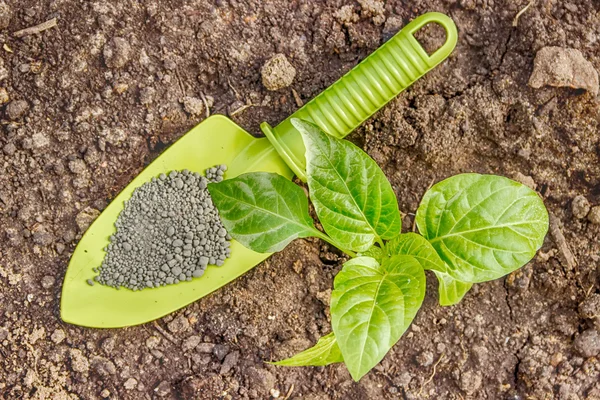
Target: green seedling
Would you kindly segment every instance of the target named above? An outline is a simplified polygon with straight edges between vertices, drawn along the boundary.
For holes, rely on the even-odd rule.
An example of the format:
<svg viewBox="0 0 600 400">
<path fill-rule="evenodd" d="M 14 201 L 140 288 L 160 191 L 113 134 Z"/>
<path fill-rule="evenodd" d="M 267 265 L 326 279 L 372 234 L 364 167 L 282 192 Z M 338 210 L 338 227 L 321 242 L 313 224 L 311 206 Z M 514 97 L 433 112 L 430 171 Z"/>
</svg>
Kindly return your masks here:
<svg viewBox="0 0 600 400">
<path fill-rule="evenodd" d="M 531 260 L 542 244 L 548 229 L 548 213 L 540 197 L 532 189 L 504 177 L 471 173 L 456 175 L 438 183 L 425 193 L 416 214 L 416 224 L 420 233 L 401 233 L 401 218 L 395 193 L 379 166 L 363 151 L 348 141 L 330 136 L 311 123 L 295 119 L 291 122 L 301 134 L 306 148 L 306 174 L 310 198 L 325 233 L 318 230 L 308 212 L 308 199 L 300 187 L 277 174 L 261 172 L 250 173 L 218 183 L 209 184 L 209 190 L 227 230 L 240 243 L 257 252 L 279 252 L 295 238 L 318 237 L 345 252 L 350 258 L 335 278 L 331 299 L 332 333 L 321 338 L 315 346 L 288 359 L 273 364 L 284 366 L 320 366 L 343 361 L 353 378 L 357 381 L 381 360 L 407 329 L 421 306 L 425 293 L 425 270 L 433 271 L 439 281 L 439 300 L 441 305 L 457 304 L 475 283 L 498 279 L 521 267 Z"/>
</svg>

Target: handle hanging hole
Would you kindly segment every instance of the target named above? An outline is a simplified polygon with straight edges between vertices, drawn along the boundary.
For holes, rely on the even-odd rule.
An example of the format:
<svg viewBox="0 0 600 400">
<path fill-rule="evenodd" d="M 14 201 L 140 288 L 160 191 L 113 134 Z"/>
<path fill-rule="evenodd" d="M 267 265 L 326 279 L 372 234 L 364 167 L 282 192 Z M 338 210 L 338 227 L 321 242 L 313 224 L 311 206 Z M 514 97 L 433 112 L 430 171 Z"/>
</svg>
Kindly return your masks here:
<svg viewBox="0 0 600 400">
<path fill-rule="evenodd" d="M 443 26 L 435 22 L 430 22 L 425 25 L 418 30 L 413 35 L 417 40 L 430 57 L 440 48 L 444 45 L 447 39 L 446 31 Z"/>
</svg>

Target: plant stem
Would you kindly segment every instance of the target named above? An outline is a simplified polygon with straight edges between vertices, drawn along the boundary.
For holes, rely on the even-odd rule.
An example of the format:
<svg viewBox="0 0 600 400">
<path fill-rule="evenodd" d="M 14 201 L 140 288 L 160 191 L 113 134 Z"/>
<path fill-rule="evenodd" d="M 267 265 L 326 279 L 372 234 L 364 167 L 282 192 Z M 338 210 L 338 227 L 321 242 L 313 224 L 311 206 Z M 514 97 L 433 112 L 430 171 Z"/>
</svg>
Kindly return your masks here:
<svg viewBox="0 0 600 400">
<path fill-rule="evenodd" d="M 343 248 L 343 247 L 336 243 L 331 238 L 319 231 L 315 229 L 314 231 L 314 235 L 319 238 L 323 240 L 342 251 L 349 256 L 353 258 L 357 257 L 356 253 L 348 249 Z"/>
</svg>

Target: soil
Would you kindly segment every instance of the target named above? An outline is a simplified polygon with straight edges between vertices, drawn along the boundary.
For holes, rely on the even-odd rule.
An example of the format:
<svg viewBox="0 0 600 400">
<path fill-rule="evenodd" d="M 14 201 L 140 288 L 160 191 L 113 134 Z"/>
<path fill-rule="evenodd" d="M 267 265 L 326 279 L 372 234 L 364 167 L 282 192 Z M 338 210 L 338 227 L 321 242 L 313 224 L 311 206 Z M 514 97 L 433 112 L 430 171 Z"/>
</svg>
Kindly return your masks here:
<svg viewBox="0 0 600 400">
<path fill-rule="evenodd" d="M 571 201 L 582 194 L 592 207 L 600 204 L 600 100 L 584 90 L 558 87 L 528 87 L 537 51 L 546 45 L 578 49 L 597 71 L 600 67 L 600 17 L 595 0 L 538 0 L 512 24 L 527 1 L 492 0 L 330 1 L 189 0 L 95 1 L 6 0 L 0 4 L 0 100 L 3 104 L 0 140 L 0 397 L 4 399 L 155 399 L 443 399 L 600 399 L 598 334 L 585 301 L 600 291 L 600 227 L 573 215 Z M 428 276 L 427 298 L 413 325 L 379 366 L 355 384 L 343 366 L 286 369 L 265 364 L 308 347 L 330 330 L 327 302 L 333 279 L 343 260 L 339 252 L 316 240 L 298 240 L 229 286 L 155 323 L 119 330 L 94 330 L 64 324 L 59 317 L 60 286 L 70 255 L 87 225 L 138 172 L 185 132 L 205 118 L 203 96 L 214 113 L 227 113 L 249 132 L 259 133 L 258 123 L 266 120 L 274 126 L 298 107 L 297 99 L 308 101 L 380 45 L 409 20 L 432 9 L 451 15 L 459 28 L 459 43 L 452 57 L 388 105 L 349 137 L 380 163 L 395 188 L 404 218 L 404 230 L 410 230 L 419 199 L 432 183 L 459 172 L 495 173 L 524 181 L 536 187 L 557 222 L 539 254 L 530 264 L 504 279 L 477 285 L 457 307 L 439 307 L 434 276 Z M 263 88 L 260 72 L 263 63 L 281 52 L 298 72 L 291 86 L 272 93 Z M 59 25 L 41 33 L 17 38 L 12 33 L 56 17 Z M 418 36 L 429 47 L 439 35 L 434 30 Z"/>
</svg>

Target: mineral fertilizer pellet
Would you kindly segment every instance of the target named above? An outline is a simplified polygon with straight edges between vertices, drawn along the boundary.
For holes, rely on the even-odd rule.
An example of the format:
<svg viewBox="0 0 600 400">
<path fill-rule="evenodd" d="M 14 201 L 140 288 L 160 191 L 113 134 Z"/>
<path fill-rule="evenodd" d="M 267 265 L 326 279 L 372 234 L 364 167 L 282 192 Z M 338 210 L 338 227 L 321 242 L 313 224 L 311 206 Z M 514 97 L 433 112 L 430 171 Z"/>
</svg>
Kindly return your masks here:
<svg viewBox="0 0 600 400">
<path fill-rule="evenodd" d="M 136 189 L 115 222 L 116 231 L 110 238 L 110 244 L 105 248 L 106 255 L 94 280 L 104 285 L 118 288 L 123 287 L 136 290 L 163 286 L 191 280 L 202 276 L 208 265 L 221 266 L 230 255 L 230 237 L 221 222 L 216 208 L 213 204 L 207 189 L 208 181 L 222 181 L 226 166 L 221 165 L 205 170 L 206 177 L 186 170 L 162 174 Z"/>
</svg>

